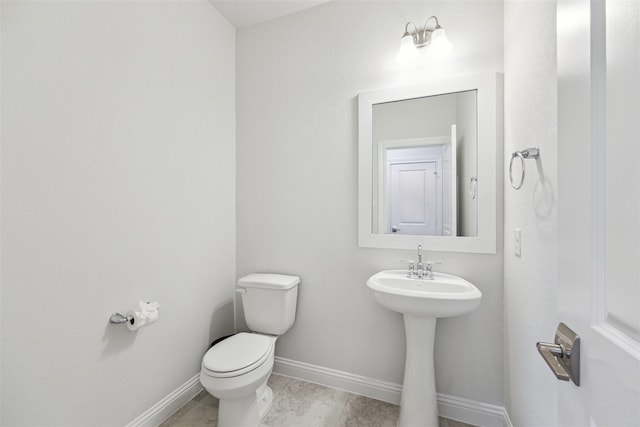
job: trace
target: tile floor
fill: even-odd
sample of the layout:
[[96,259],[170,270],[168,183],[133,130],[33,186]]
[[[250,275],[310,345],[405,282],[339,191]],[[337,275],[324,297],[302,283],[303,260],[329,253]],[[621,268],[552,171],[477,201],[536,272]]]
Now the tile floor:
[[[396,427],[400,407],[395,405],[328,387],[284,376],[273,374],[268,381],[274,392],[273,407],[262,422],[261,427]],[[196,427],[217,425],[217,399],[203,391],[163,423],[159,427]],[[440,418],[440,427],[474,427],[456,421]]]

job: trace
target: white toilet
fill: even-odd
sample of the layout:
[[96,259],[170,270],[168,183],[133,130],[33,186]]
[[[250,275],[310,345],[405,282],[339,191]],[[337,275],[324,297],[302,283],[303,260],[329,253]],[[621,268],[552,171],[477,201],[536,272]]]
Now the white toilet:
[[299,277],[277,274],[251,274],[239,279],[237,291],[241,294],[247,326],[254,332],[250,333],[243,332],[232,336],[216,344],[204,355],[200,377],[200,382],[209,393],[219,399],[218,420],[218,427],[257,427],[272,405],[273,396],[271,388],[266,385],[273,368],[275,344],[278,336],[284,334],[293,324],[295,317]]

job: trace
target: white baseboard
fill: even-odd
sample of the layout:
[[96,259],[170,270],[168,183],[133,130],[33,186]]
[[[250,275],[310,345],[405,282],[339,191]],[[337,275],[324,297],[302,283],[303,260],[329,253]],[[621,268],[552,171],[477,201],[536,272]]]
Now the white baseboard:
[[307,381],[324,385],[395,404],[399,404],[402,387],[398,384],[377,380],[345,372],[280,357],[275,356],[274,372],[282,375],[301,379]]
[[[324,385],[395,404],[400,404],[402,385],[383,381],[280,357],[275,357],[274,373]],[[490,404],[438,393],[437,398],[439,414],[443,417],[482,427],[513,427],[505,408]],[[189,401],[203,389],[199,381],[198,373],[128,424],[126,427],[153,427],[160,424]]]
[[199,381],[199,373],[198,373],[142,414],[125,426],[128,427],[153,427],[157,426],[171,416],[175,412],[197,395],[203,388]]
[[504,407],[494,405],[439,393],[437,393],[438,413],[443,417],[482,427],[513,427],[506,411]]
[[[402,386],[398,384],[382,381],[345,372],[280,357],[275,357],[274,373],[324,385],[395,404],[400,404]],[[438,393],[437,398],[439,414],[443,417],[482,427],[513,427],[506,411],[503,407]]]

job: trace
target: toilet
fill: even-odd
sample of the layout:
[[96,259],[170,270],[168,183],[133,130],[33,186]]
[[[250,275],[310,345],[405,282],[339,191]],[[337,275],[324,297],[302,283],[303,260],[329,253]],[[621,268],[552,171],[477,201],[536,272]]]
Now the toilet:
[[219,342],[207,351],[202,361],[200,381],[207,392],[219,399],[218,420],[218,427],[257,427],[271,407],[273,400],[273,392],[266,383],[273,369],[275,344],[278,337],[290,329],[295,318],[299,277],[279,274],[251,274],[238,279],[237,292],[241,295],[246,323],[253,333],[241,332]]

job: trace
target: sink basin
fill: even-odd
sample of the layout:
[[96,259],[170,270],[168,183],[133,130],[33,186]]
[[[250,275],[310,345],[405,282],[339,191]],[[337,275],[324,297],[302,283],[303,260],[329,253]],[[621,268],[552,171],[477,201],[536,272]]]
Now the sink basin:
[[371,289],[377,302],[390,310],[419,317],[448,317],[460,315],[473,311],[480,303],[482,294],[474,285],[459,277],[448,274],[433,272],[433,280],[410,278],[406,277],[406,270],[386,270],[373,275],[367,282],[367,286]]
[[368,279],[367,284],[379,304],[389,309],[403,314],[405,330],[406,344],[405,368],[398,427],[438,427],[437,395],[435,388],[434,358],[434,347],[436,323],[437,318],[456,316],[472,312],[480,303],[483,294],[474,285],[459,277],[442,273],[433,272],[433,279],[424,279],[408,278],[406,270],[389,270],[379,272]]

